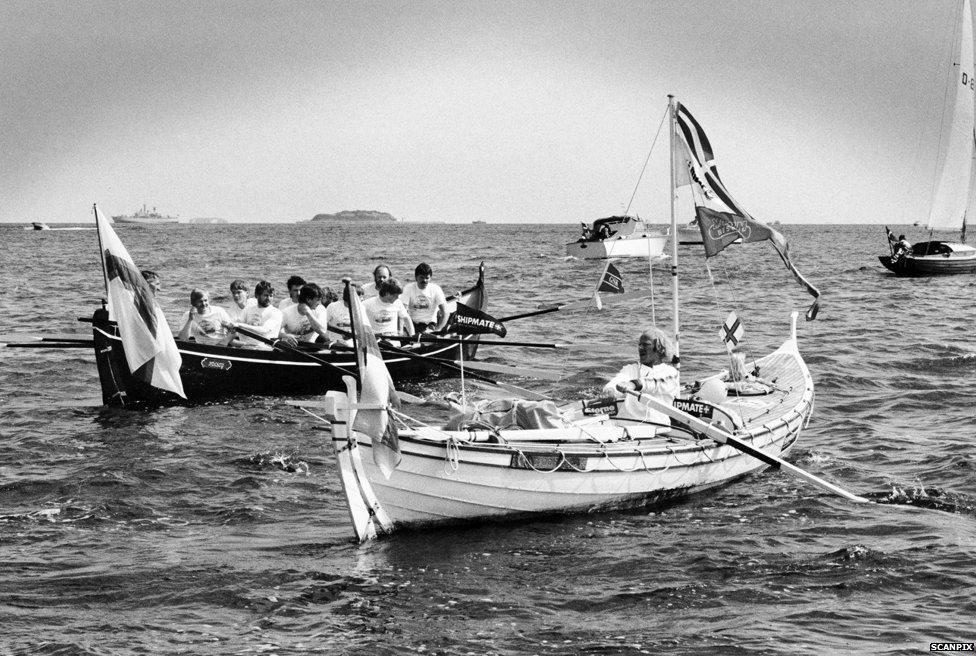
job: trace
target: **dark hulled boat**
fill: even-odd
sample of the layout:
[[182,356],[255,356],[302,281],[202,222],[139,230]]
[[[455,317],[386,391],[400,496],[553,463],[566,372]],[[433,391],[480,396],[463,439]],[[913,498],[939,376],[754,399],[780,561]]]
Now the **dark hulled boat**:
[[[116,406],[137,405],[170,405],[199,402],[243,395],[283,396],[323,394],[328,391],[345,389],[341,371],[314,361],[298,352],[307,349],[268,350],[211,345],[181,340],[176,342],[182,361],[179,371],[187,401],[172,392],[157,388],[130,372],[118,327],[109,319],[107,310],[98,309],[92,319],[94,347],[104,404]],[[384,351],[384,360],[395,382],[424,378],[444,373],[445,369],[438,363],[420,356],[456,361],[464,348],[464,360],[474,359],[478,346],[478,335],[463,336],[464,343],[423,343],[404,350],[416,356]],[[348,350],[308,349],[309,354],[351,372],[355,371],[355,355]],[[454,299],[479,310],[485,306],[483,266],[476,284]]]
[[917,277],[925,276],[976,273],[976,248],[965,244],[939,241],[928,241],[913,245],[910,252],[898,255],[879,255],[880,262],[889,270],[900,276]]

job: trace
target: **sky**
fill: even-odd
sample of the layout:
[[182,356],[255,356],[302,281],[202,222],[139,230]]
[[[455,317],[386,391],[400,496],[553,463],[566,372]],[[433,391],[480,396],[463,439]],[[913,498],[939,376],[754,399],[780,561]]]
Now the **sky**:
[[[93,202],[107,214],[128,214],[146,204],[165,214],[250,221],[304,221],[321,212],[359,209],[385,211],[408,221],[577,222],[629,211],[655,223],[668,220],[667,129],[651,150],[671,93],[693,113],[710,137],[725,186],[757,219],[789,223],[909,223],[926,220],[938,143],[947,60],[956,10],[949,0],[726,0],[305,2],[112,2],[0,0],[0,222],[90,221]],[[679,219],[691,219],[693,209],[679,206]]]

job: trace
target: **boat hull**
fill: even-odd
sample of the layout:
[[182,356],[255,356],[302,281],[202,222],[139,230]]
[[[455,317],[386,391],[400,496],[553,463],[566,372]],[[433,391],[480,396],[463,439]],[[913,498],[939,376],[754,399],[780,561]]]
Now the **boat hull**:
[[595,241],[579,241],[566,244],[566,254],[580,259],[602,259],[622,257],[659,257],[663,254],[668,239],[668,235],[647,235],[645,236],[632,236]]
[[[185,341],[176,341],[182,360],[180,374],[186,396],[186,401],[171,392],[153,387],[130,372],[121,338],[116,327],[106,322],[98,311],[92,323],[95,353],[104,405],[129,405],[138,404],[161,405],[201,402],[242,395],[282,396],[323,394],[330,390],[345,389],[341,372],[298,355],[277,351],[209,345]],[[444,369],[435,363],[386,353],[385,360],[394,381],[403,381],[434,376],[442,373]],[[458,360],[461,346],[456,344],[424,344],[413,350],[415,354]],[[315,356],[350,371],[355,371],[355,359],[349,351],[326,351],[313,352]],[[463,345],[468,352],[476,343]]]
[[[400,433],[401,462],[387,479],[373,461],[371,439],[355,430],[349,439],[342,423],[332,439],[338,458],[350,451],[348,440],[354,439],[371,490],[396,527],[492,520],[506,520],[542,515],[589,512],[657,504],[720,486],[766,468],[767,464],[730,446],[721,444],[676,426],[667,429],[637,422],[617,422],[609,417],[584,419],[560,429],[444,431],[427,427]],[[774,353],[756,362],[769,380],[776,380],[778,391],[764,398],[739,398],[716,407],[738,419],[736,438],[775,457],[788,454],[813,410],[813,383],[792,339]],[[354,491],[351,506],[358,504]]]
[[940,255],[915,256],[909,255],[899,258],[894,258],[889,255],[879,256],[879,260],[883,266],[897,275],[908,277],[915,277],[962,274],[976,274],[976,252],[968,253],[953,254],[948,256]]

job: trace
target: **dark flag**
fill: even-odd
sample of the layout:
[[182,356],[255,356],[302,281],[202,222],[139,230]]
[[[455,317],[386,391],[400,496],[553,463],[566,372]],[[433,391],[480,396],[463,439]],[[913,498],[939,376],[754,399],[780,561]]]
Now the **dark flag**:
[[486,313],[458,301],[456,305],[456,310],[453,316],[453,321],[447,332],[463,335],[488,334],[495,334],[501,337],[506,337],[507,329],[505,325]]
[[802,276],[791,261],[787,242],[780,233],[755,219],[730,196],[719,176],[710,142],[699,124],[685,107],[679,103],[675,110],[676,143],[681,147],[674,149],[677,183],[691,185],[700,193],[701,201],[696,203],[696,212],[706,252],[706,257],[712,257],[739,238],[743,243],[770,240],[781,259],[797,280],[815,299],[805,314],[807,320],[815,319],[819,310],[819,291]]
[[618,270],[612,263],[608,262],[603,275],[596,290],[597,292],[620,293],[624,293],[624,289],[621,276]]

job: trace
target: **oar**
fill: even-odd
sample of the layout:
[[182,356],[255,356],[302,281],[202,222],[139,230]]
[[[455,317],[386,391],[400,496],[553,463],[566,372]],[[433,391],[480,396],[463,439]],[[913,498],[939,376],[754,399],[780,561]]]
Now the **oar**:
[[441,358],[431,358],[433,359],[440,360],[461,366],[462,364],[465,369],[526,377],[531,377],[545,380],[554,381],[561,380],[564,376],[550,371],[536,368],[518,367],[480,361],[458,360],[445,360]]
[[851,493],[808,472],[782,459],[762,451],[738,439],[730,433],[680,410],[653,397],[637,392],[623,384],[617,385],[618,391],[635,397],[673,419],[697,432],[704,434],[720,444],[727,444],[765,463],[785,470],[847,500],[858,503],[871,503],[868,499]]
[[[593,298],[589,297],[581,300],[554,304],[535,311],[504,317],[496,320],[503,323],[509,321],[560,311],[565,311],[581,309],[595,306]],[[601,296],[601,301],[603,305],[611,304],[617,302],[636,299],[650,299],[649,292],[630,292],[619,294],[606,294]]]
[[38,341],[45,342],[75,342],[84,341],[90,343],[94,340],[90,334],[40,335],[29,333],[9,333],[0,335],[0,342],[7,343],[34,342]]
[[[418,336],[396,335],[378,335],[376,339],[390,341],[434,343],[455,344],[476,344],[480,346],[510,346],[555,349],[564,348],[568,345],[556,343],[545,343],[529,342],[472,340],[468,339],[444,337],[423,334]],[[351,337],[351,332],[336,326],[329,325],[329,330],[345,337]]]
[[83,348],[93,348],[93,339],[86,342],[30,342],[12,343],[0,342],[0,348],[23,348],[46,349],[60,349]]
[[238,324],[235,329],[239,333],[283,351],[297,355],[320,364],[326,367],[331,368],[339,372],[343,375],[354,376],[354,374],[348,370],[335,364],[300,349],[291,346],[279,340],[272,340],[261,335]]

